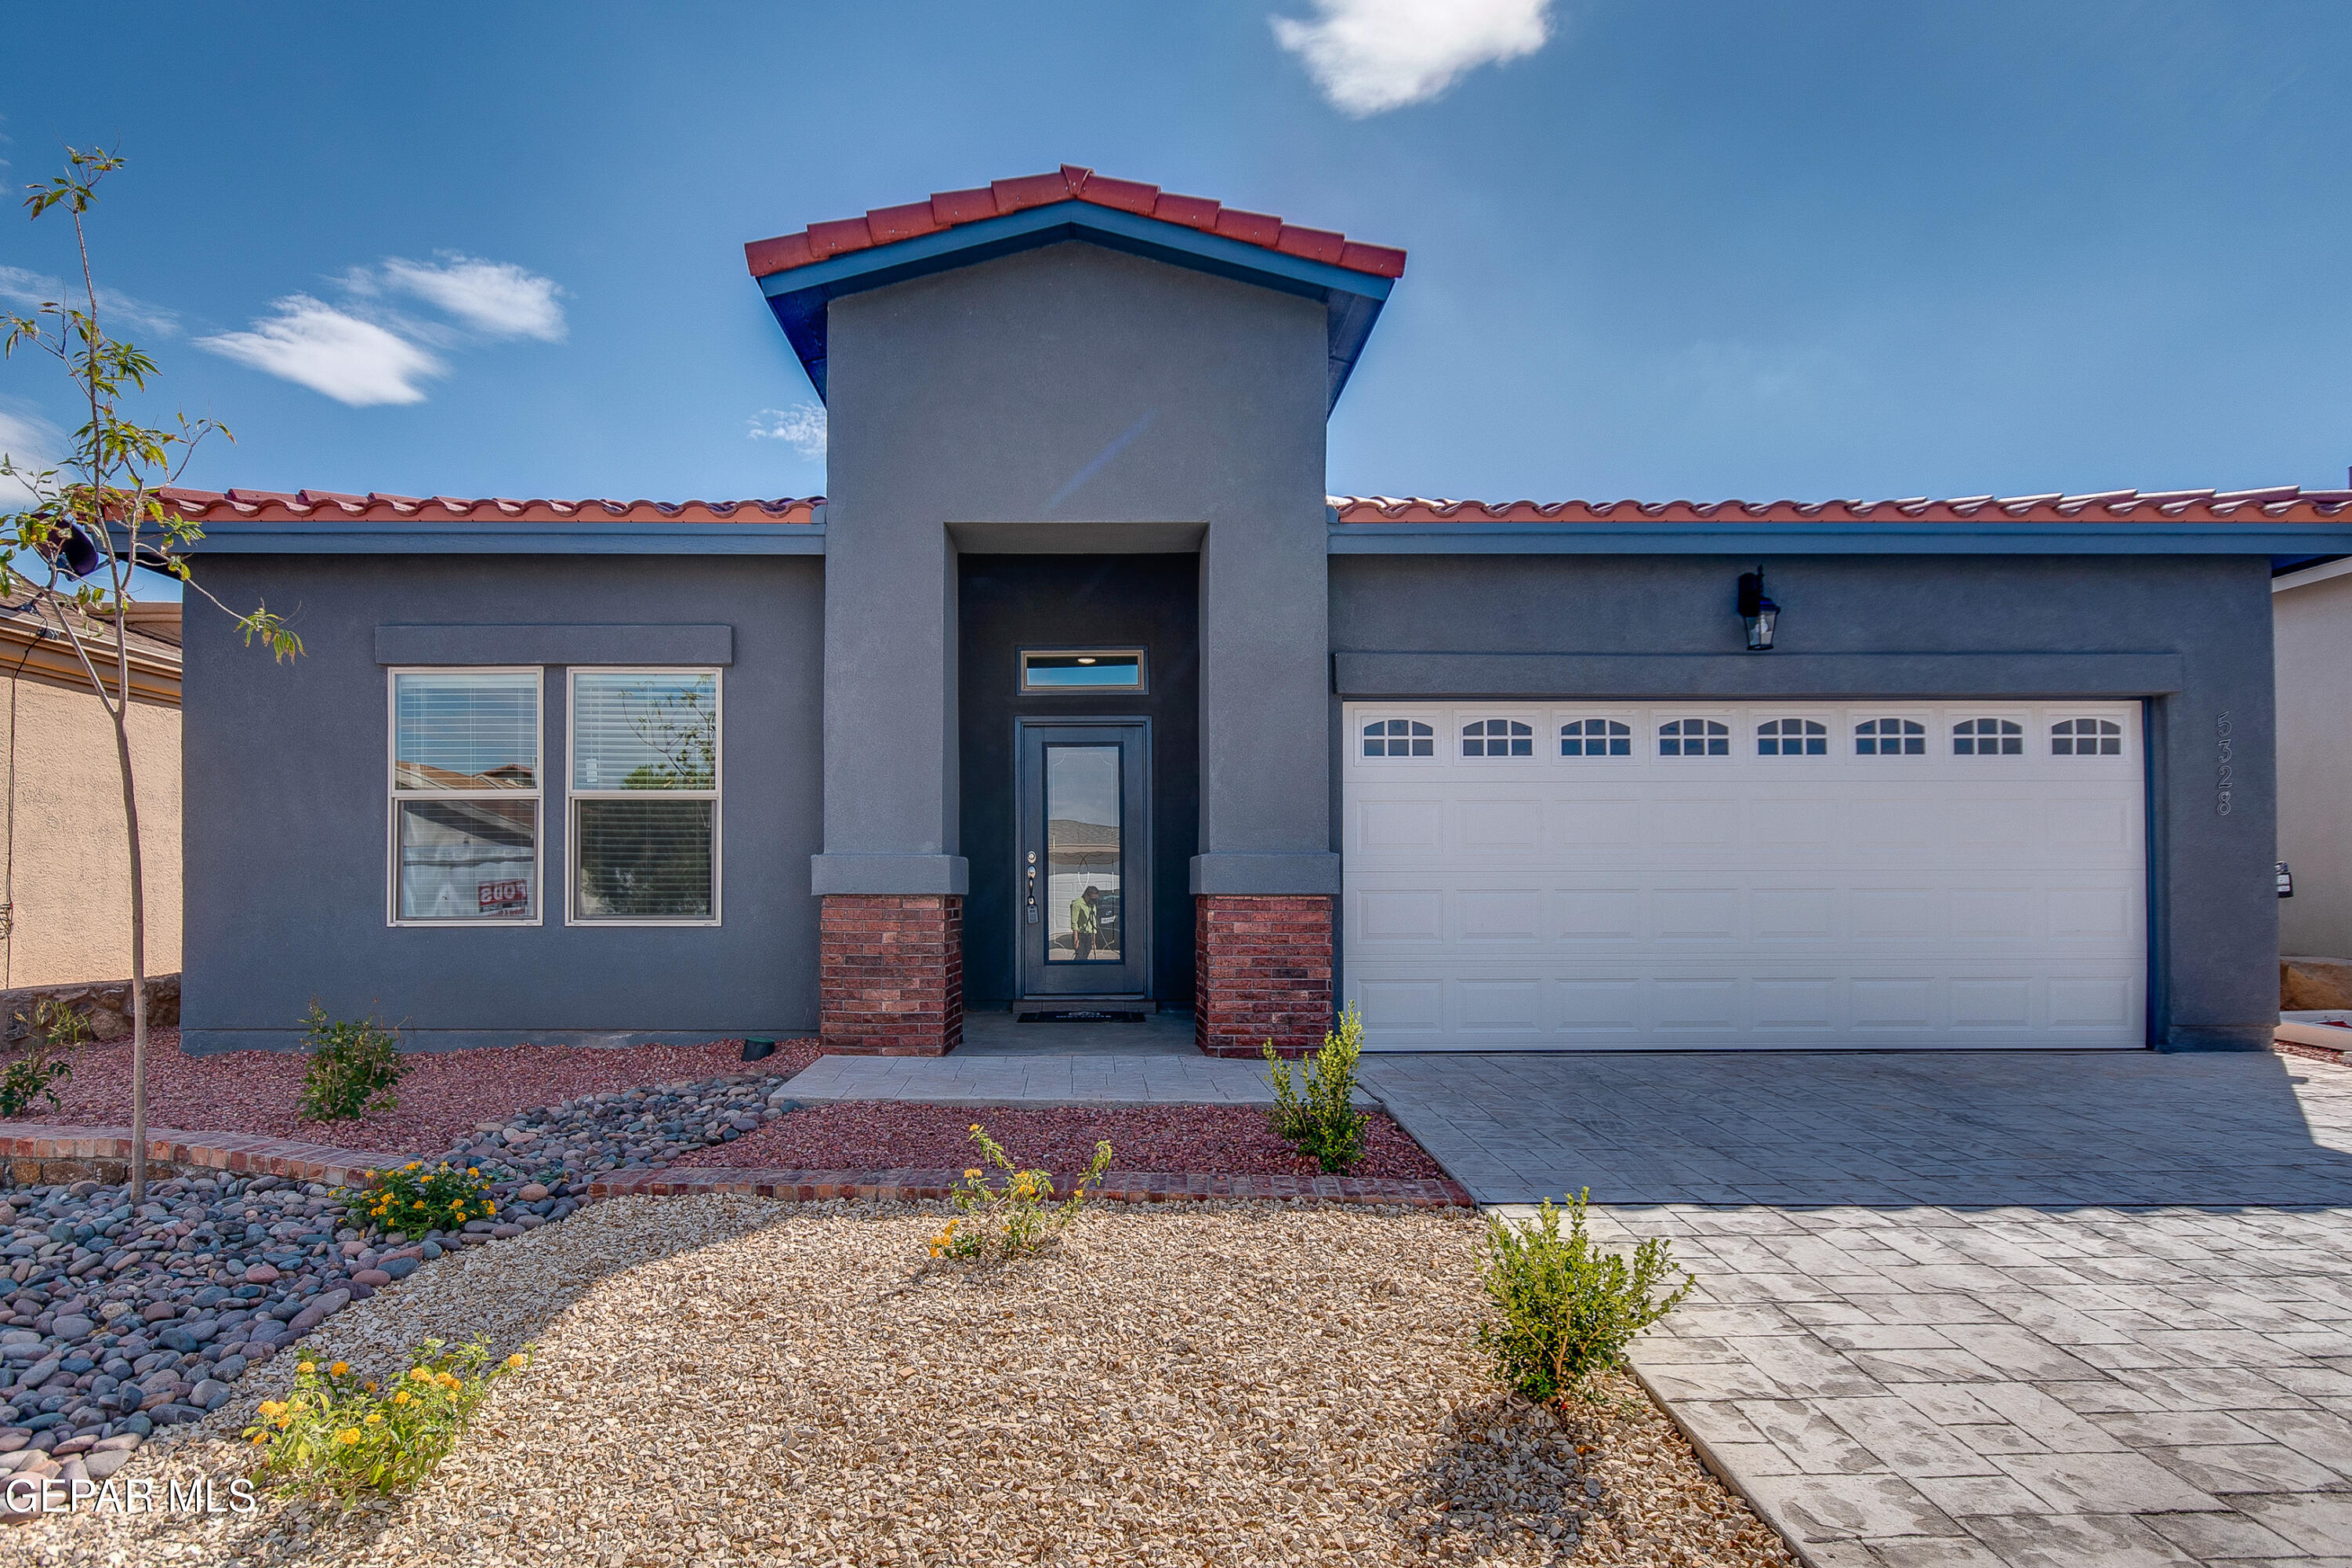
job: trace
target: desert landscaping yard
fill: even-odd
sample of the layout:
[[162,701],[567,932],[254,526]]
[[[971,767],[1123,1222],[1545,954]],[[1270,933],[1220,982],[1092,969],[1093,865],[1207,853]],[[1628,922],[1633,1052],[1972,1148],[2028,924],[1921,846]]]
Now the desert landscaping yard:
[[[1045,1257],[987,1268],[932,1261],[927,1247],[946,1205],[789,1205],[727,1198],[617,1199],[517,1238],[449,1255],[325,1323],[301,1352],[348,1360],[353,1375],[398,1375],[405,1348],[426,1335],[537,1348],[529,1369],[498,1383],[447,1459],[414,1494],[351,1510],[273,1494],[253,1513],[49,1516],[0,1537],[0,1559],[50,1563],[1789,1563],[1780,1541],[1718,1484],[1630,1379],[1607,1378],[1604,1401],[1560,1418],[1505,1391],[1475,1348],[1476,1219],[1465,1214],[1257,1204],[1090,1208]],[[249,1376],[237,1402],[133,1455],[118,1480],[242,1472],[251,1460],[238,1436],[257,1399],[284,1390],[295,1358],[282,1354]]]

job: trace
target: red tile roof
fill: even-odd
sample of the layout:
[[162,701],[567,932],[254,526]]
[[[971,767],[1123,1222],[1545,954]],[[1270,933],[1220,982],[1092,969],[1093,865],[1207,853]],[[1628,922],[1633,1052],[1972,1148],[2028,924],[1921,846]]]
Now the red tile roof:
[[934,194],[928,201],[870,210],[862,217],[813,224],[804,231],[746,244],[745,251],[751,276],[763,277],[812,264],[839,254],[891,243],[1052,203],[1078,200],[1208,232],[1294,256],[1394,279],[1404,272],[1405,251],[1349,240],[1342,233],[1292,226],[1277,216],[1223,207],[1215,200],[1162,193],[1158,186],[1097,175],[1088,169],[1066,164],[1055,173],[995,181],[984,188]]
[[1464,523],[1597,521],[1656,522],[1719,521],[1821,522],[1866,521],[1885,524],[1963,521],[2037,523],[2117,521],[2317,521],[2336,520],[2352,507],[2352,490],[2306,491],[2296,486],[2227,492],[2207,489],[2146,493],[2126,490],[2089,494],[1882,500],[1756,501],[1516,501],[1502,503],[1412,497],[1328,496],[1341,523]]
[[364,496],[305,490],[291,493],[238,489],[218,492],[173,489],[160,492],[165,501],[199,524],[208,521],[404,522],[709,522],[813,523],[823,498],[667,502],[589,499],[571,500],[409,497],[372,493]]

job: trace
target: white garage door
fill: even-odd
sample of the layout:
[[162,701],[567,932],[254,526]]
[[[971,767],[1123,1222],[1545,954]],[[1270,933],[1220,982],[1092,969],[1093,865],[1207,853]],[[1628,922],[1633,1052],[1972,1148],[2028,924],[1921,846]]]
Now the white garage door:
[[2137,1047],[2145,1043],[2145,854],[2142,743],[2137,703],[1346,705],[1344,981],[1375,1049]]

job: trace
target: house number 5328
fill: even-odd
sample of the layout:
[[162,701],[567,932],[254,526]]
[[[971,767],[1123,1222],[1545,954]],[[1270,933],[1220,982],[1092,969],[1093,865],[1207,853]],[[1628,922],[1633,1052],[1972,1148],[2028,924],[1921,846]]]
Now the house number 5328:
[[2230,714],[2225,710],[2217,717],[2217,780],[2216,810],[2218,815],[2226,816],[2231,813],[2231,794],[2233,782],[2231,725]]

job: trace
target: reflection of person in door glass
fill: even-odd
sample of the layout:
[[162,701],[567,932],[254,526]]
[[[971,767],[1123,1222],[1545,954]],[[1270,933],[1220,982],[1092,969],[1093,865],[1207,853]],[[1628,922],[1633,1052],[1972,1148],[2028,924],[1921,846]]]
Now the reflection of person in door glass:
[[1098,889],[1089,884],[1073,902],[1071,908],[1071,921],[1076,958],[1082,961],[1090,958],[1097,942],[1098,927],[1097,916]]

